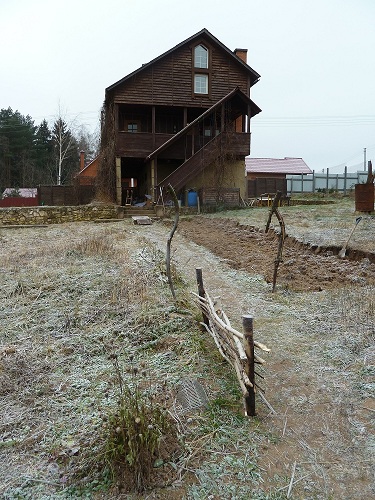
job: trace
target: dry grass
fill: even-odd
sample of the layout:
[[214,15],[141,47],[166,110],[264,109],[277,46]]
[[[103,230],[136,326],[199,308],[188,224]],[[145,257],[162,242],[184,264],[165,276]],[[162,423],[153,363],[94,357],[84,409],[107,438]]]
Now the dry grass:
[[[31,494],[37,497],[66,489],[78,487],[79,480],[89,464],[100,466],[100,428],[115,399],[113,364],[108,359],[108,353],[115,351],[121,356],[131,353],[136,354],[142,347],[139,331],[140,317],[147,312],[153,314],[153,324],[165,321],[175,308],[166,311],[164,283],[159,270],[154,265],[155,252],[142,246],[135,235],[128,239],[127,228],[110,228],[87,224],[52,226],[46,230],[21,229],[17,231],[3,232],[2,237],[8,247],[2,246],[1,277],[4,296],[0,310],[2,329],[0,349],[0,384],[2,400],[0,428],[2,455],[0,462],[1,492],[8,498]],[[91,475],[87,479],[88,484],[96,478]],[[188,317],[183,327],[191,323]]]

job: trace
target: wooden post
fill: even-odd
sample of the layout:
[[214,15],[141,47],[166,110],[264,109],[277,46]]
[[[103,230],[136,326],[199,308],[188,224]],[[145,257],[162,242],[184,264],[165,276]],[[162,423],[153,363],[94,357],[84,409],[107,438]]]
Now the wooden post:
[[255,407],[255,397],[254,362],[254,351],[253,328],[253,317],[249,315],[243,315],[242,320],[243,323],[244,337],[243,341],[245,353],[246,353],[247,359],[245,367],[246,374],[252,386],[245,384],[247,391],[245,398],[245,411],[247,416],[256,416]]
[[282,261],[283,243],[284,245],[285,235],[285,226],[283,218],[277,209],[276,208],[275,213],[280,225],[280,230],[277,256],[275,260],[274,266],[273,285],[272,292],[274,292],[275,291],[277,276],[278,269],[279,265]]
[[[203,282],[202,272],[202,268],[196,268],[196,276],[198,288],[198,292],[199,296],[204,298],[205,296],[205,292]],[[207,316],[202,312],[203,319],[203,323],[208,326],[209,326],[209,320]]]

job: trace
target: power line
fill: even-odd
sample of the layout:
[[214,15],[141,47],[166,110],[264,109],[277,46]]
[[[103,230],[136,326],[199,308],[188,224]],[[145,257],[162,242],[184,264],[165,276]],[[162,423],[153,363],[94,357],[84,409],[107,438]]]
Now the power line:
[[269,117],[262,115],[256,117],[255,127],[260,127],[264,126],[271,127],[288,127],[321,126],[343,126],[366,125],[375,124],[375,115],[340,115],[318,116],[271,116]]

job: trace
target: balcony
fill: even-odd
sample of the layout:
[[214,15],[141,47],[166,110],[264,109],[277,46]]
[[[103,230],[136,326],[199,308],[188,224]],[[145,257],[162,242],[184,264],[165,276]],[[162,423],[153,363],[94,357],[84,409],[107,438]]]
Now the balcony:
[[173,136],[173,134],[163,134],[141,133],[117,132],[116,137],[116,156],[127,157],[144,158],[157,148],[163,144]]
[[[145,158],[167,141],[173,137],[173,134],[164,134],[138,133],[118,132],[116,136],[116,156],[124,157]],[[160,158],[167,159],[179,159],[184,160],[192,155],[192,135],[185,135],[173,143],[159,155]],[[250,133],[238,132],[232,132],[227,144],[228,154],[232,154],[235,156],[246,156],[250,154]],[[199,150],[203,145],[201,140],[198,136],[194,138],[195,152]],[[207,143],[212,139],[204,138],[203,143]]]

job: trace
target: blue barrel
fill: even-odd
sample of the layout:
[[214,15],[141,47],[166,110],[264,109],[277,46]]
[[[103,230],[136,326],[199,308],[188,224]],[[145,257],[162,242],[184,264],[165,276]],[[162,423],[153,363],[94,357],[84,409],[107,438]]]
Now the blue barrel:
[[198,196],[196,191],[189,191],[188,194],[188,206],[191,207],[197,206],[197,196]]

